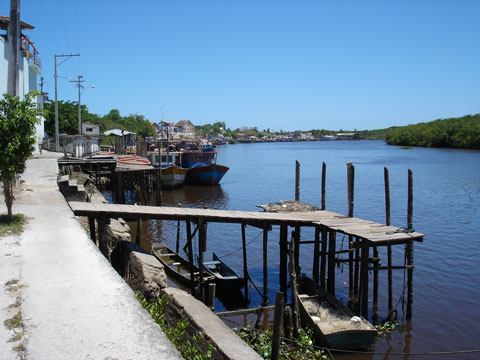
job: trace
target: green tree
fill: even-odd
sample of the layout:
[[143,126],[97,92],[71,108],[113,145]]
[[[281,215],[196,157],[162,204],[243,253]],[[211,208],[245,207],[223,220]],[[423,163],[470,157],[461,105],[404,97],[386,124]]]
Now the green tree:
[[0,178],[3,180],[5,201],[7,208],[7,214],[9,221],[13,220],[12,208],[14,199],[13,188],[15,176],[24,172],[27,158],[31,155],[34,149],[35,137],[35,124],[39,122],[39,118],[42,114],[33,99],[37,94],[36,92],[29,92],[22,101],[18,96],[12,96],[4,93],[4,97],[0,102]]

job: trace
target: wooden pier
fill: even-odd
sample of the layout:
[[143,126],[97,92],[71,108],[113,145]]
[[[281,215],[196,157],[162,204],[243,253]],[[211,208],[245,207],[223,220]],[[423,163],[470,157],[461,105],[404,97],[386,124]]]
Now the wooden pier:
[[[357,289],[357,299],[360,306],[359,311],[364,317],[368,316],[369,271],[373,270],[375,275],[379,270],[407,269],[408,275],[407,318],[411,316],[413,297],[413,245],[415,241],[422,242],[425,235],[411,230],[381,224],[324,210],[304,212],[256,212],[153,206],[139,206],[96,203],[70,202],[70,206],[75,215],[88,217],[93,230],[92,239],[96,239],[94,221],[97,220],[99,244],[100,248],[106,235],[106,226],[111,218],[122,218],[134,220],[150,219],[184,221],[189,229],[192,223],[196,224],[196,229],[187,233],[187,245],[191,245],[195,234],[198,233],[198,249],[206,250],[207,246],[207,222],[241,224],[242,230],[243,257],[245,274],[248,274],[244,234],[244,227],[248,225],[263,229],[264,305],[268,304],[267,255],[268,232],[274,226],[280,226],[280,240],[279,244],[280,260],[280,291],[287,294],[287,270],[289,227],[294,230],[293,235],[296,244],[294,257],[298,260],[301,244],[314,243],[314,258],[312,278],[331,293],[335,295],[335,282],[336,254],[343,253],[355,254],[352,258],[353,266],[349,266],[351,278],[354,282],[353,287]],[[389,266],[378,266],[378,247],[405,244],[406,265],[395,266],[389,262]],[[350,247],[346,250],[336,251],[336,233],[344,234],[352,239]],[[301,227],[315,227],[315,238],[309,242],[299,240]],[[370,256],[370,249],[373,249],[373,257]],[[391,280],[389,276],[389,289]]]

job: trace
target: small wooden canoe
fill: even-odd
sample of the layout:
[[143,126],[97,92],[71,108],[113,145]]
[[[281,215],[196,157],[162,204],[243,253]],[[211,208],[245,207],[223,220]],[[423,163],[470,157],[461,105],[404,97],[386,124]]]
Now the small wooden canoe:
[[[200,269],[194,264],[191,265],[189,261],[173,251],[164,244],[162,243],[154,246],[152,252],[155,257],[164,267],[166,274],[183,285],[189,287],[191,284],[191,269],[193,265],[194,279],[197,284],[200,276]],[[208,280],[209,274],[204,271],[205,280]]]
[[333,296],[317,285],[309,278],[304,277],[299,280],[299,293],[298,297],[302,326],[310,328],[314,331],[315,343],[320,346],[324,346],[330,349],[349,350],[371,348],[377,333],[375,327],[363,318],[358,316],[351,310]]
[[245,283],[245,279],[241,277],[231,268],[224,262],[213,252],[209,253],[205,253],[203,261],[203,269],[211,275],[215,277],[214,281],[216,285],[217,291],[229,291],[241,289]]

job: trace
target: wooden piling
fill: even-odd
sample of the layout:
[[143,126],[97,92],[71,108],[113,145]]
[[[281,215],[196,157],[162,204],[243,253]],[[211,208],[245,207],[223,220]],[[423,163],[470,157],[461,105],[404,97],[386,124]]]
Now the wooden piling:
[[[181,223],[179,219],[177,222],[176,245],[176,252],[179,253],[180,243],[180,239]],[[179,202],[178,207],[180,207],[183,205],[180,203]]]
[[[354,167],[351,163],[347,163],[347,182],[348,204],[348,216],[353,218],[354,214]],[[351,251],[348,256],[349,258],[349,294],[351,299],[353,294],[355,297],[354,284],[355,279],[354,274],[354,253]],[[349,235],[348,238],[349,250],[353,249],[354,241],[353,236]]]
[[276,295],[275,307],[273,332],[271,354],[271,360],[278,360],[279,357],[281,340],[282,330],[283,317],[284,309],[284,294],[281,292],[277,292]]
[[320,284],[323,289],[325,289],[326,281],[326,277],[327,255],[327,249],[328,235],[328,231],[326,227],[322,227],[322,235],[321,252],[320,273]]
[[[388,268],[387,272],[388,282],[388,309],[389,317],[393,310],[393,283],[392,264],[393,266],[392,257],[392,248],[391,244],[387,244],[387,262]],[[390,192],[389,177],[389,173],[388,168],[384,167],[384,173],[385,195],[385,203],[386,225],[390,226],[391,222],[390,213]]]
[[285,301],[287,296],[287,272],[288,240],[288,226],[283,223],[280,227],[280,245],[279,243],[280,251],[280,264],[279,275],[280,291],[284,293]]
[[[162,182],[161,167],[159,163],[159,166],[156,172],[155,171],[156,179],[156,204],[157,206],[161,206],[162,204]],[[161,162],[161,154],[159,154],[159,162]]]
[[[408,241],[406,248],[406,254],[407,266],[411,265],[412,267],[407,270],[407,307],[406,318],[410,319],[412,316],[413,294],[413,241]],[[411,169],[408,169],[408,203],[407,226],[408,230],[413,229],[413,173]]]
[[263,297],[263,301],[262,305],[264,306],[268,304],[269,300],[268,299],[268,255],[267,257],[268,251],[268,224],[266,223],[264,224],[263,237],[263,293],[264,291]]
[[353,242],[354,252],[354,265],[353,286],[353,291],[355,302],[359,301],[358,300],[359,294],[359,289],[360,267],[360,254],[361,244],[358,238],[354,238]]
[[407,270],[407,305],[406,318],[410,320],[412,316],[413,296],[413,268],[414,260],[413,253],[414,247],[413,241],[408,241],[406,248],[406,254],[407,266],[411,266]]
[[192,239],[193,237],[191,229],[191,222],[187,220],[186,224],[187,238],[188,258],[190,265],[191,284],[190,285],[191,294],[194,295],[195,293],[195,278],[193,265],[194,263],[193,256],[193,252]]
[[295,199],[296,201],[300,201],[300,164],[297,160],[296,162],[295,181]]
[[200,300],[205,303],[206,300],[205,295],[205,287],[203,273],[203,254],[206,250],[206,225],[203,217],[199,217],[197,225],[198,229],[198,266],[200,270]]
[[373,246],[373,254],[375,269],[373,272],[373,312],[375,315],[378,309],[378,282],[379,278],[378,265],[378,261],[379,255],[377,246]]
[[244,296],[247,301],[248,301],[248,272],[247,255],[246,244],[246,235],[245,230],[246,226],[245,224],[241,224],[242,243],[243,255],[243,272],[245,281],[244,290]]
[[123,179],[122,172],[119,172],[119,171],[115,173],[116,175],[116,202],[122,204],[124,204],[125,203],[123,186]]
[[135,243],[138,245],[140,245],[141,241],[141,228],[142,220],[140,219],[139,218],[136,222],[136,239]]
[[336,236],[336,232],[334,231],[330,231],[329,234],[328,257],[328,273],[327,290],[330,294],[335,295],[335,258]]
[[325,210],[326,208],[326,165],[324,161],[322,164],[322,173],[321,192],[321,210]]
[[313,264],[312,277],[315,283],[318,284],[320,279],[319,263],[320,253],[320,237],[321,227],[317,225],[316,227],[315,225],[315,240],[314,245]]
[[408,173],[408,203],[407,224],[407,229],[413,229],[413,172],[409,168]]
[[298,331],[300,327],[299,314],[299,308],[297,296],[297,285],[295,269],[294,249],[295,245],[295,238],[292,236],[289,248],[289,265],[290,283],[291,293],[292,311],[291,311],[293,323],[293,337],[296,338],[298,337]]
[[300,274],[301,269],[299,261],[300,257],[300,242],[301,232],[300,227],[295,227],[294,235],[291,236],[295,236],[295,245],[294,249],[295,263],[295,269],[296,275]]
[[368,319],[368,288],[369,284],[368,275],[368,265],[369,247],[368,242],[362,239],[361,242],[361,250],[362,248],[361,257],[361,279],[360,283],[361,289],[361,314],[364,318]]
[[215,302],[216,284],[213,282],[212,282],[208,284],[209,288],[208,289],[208,306],[210,309],[210,310],[214,311],[215,307]]
[[95,244],[96,242],[96,235],[95,222],[95,218],[93,217],[88,217],[89,224],[90,238]]

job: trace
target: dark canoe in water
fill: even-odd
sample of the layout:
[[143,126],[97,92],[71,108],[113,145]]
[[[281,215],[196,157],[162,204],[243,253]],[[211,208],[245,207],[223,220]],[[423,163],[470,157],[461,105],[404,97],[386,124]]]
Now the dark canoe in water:
[[214,252],[204,254],[203,265],[203,269],[209,273],[210,275],[214,276],[214,281],[216,285],[217,291],[222,292],[236,290],[241,289],[245,283],[245,279],[237,275],[237,273],[220,259]]
[[[194,264],[191,265],[189,261],[173,251],[164,244],[157,244],[152,251],[152,252],[155,257],[164,267],[166,274],[183,285],[190,287],[191,283],[191,270],[193,265],[194,279],[196,284],[198,283],[200,275],[200,269]],[[208,273],[204,272],[204,279],[206,283],[210,277]]]
[[363,318],[358,316],[351,310],[333,296],[317,285],[311,279],[304,277],[299,280],[299,292],[298,296],[300,312],[303,327],[313,328],[316,344],[330,349],[349,350],[371,348],[377,333],[375,327]]

